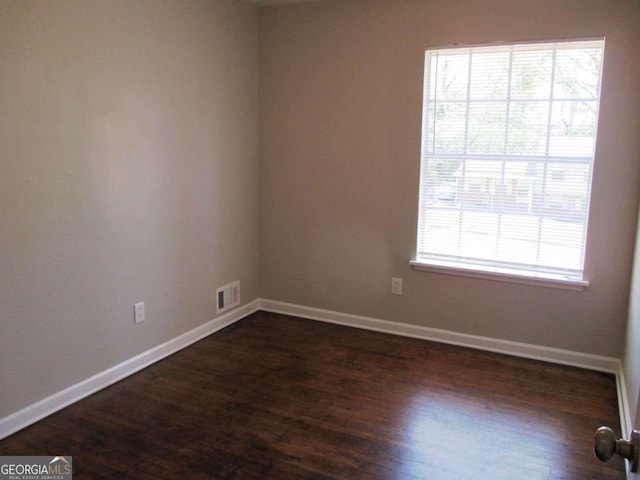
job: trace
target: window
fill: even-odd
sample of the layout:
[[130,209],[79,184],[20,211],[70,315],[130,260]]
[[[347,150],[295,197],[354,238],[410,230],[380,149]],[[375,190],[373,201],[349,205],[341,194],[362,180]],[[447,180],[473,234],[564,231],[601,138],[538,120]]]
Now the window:
[[416,268],[484,276],[502,276],[523,281],[551,281],[579,288],[585,285],[583,268],[597,123],[604,40],[598,40],[451,48],[426,51],[425,63],[422,148],[419,215],[416,259],[411,262]]

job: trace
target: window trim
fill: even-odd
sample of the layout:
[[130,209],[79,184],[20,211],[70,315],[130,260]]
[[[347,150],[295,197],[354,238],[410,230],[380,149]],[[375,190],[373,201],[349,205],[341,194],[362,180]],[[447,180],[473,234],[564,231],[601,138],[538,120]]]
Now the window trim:
[[[589,286],[589,281],[585,278],[584,263],[587,253],[583,251],[583,268],[574,275],[565,271],[557,272],[520,268],[516,265],[511,266],[478,264],[460,259],[449,260],[441,256],[432,258],[427,254],[416,254],[416,258],[410,260],[409,264],[417,271],[451,275],[538,286],[577,291],[581,291]],[[514,45],[583,42],[594,41],[602,42],[603,56],[598,89],[601,89],[606,41],[606,36],[591,36],[587,37],[573,37],[549,39],[518,41],[504,41],[474,44],[453,44],[441,46],[427,46],[424,52],[438,50],[491,47],[508,47]],[[424,102],[423,98],[421,145],[424,149],[426,123]],[[592,169],[595,162],[595,155],[596,143],[590,164]],[[589,184],[589,199],[592,193],[592,183],[590,177]],[[588,226],[589,209],[587,206],[586,230]],[[598,111],[600,104],[601,90],[598,94]],[[422,190],[422,173],[421,171],[419,186]],[[426,81],[423,77],[424,84],[423,89],[426,89]],[[597,131],[593,140],[597,143]],[[421,148],[421,164],[424,155]],[[415,236],[418,243],[420,232]],[[582,248],[586,248],[586,238]],[[418,229],[421,222],[418,217]],[[424,94],[429,95],[425,90]]]
[[410,259],[409,264],[417,271],[466,277],[545,287],[577,291],[581,291],[589,286],[589,281],[583,278],[573,278],[560,273],[542,272],[505,267],[480,265],[455,261],[448,262],[440,259],[421,259]]

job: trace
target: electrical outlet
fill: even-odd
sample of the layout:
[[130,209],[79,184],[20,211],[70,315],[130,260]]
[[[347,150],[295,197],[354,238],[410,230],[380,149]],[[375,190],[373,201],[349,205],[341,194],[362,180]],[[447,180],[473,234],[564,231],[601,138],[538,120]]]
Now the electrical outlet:
[[216,290],[216,313],[221,313],[234,307],[240,304],[240,281],[236,281],[221,287]]
[[391,294],[396,295],[402,295],[403,281],[403,279],[401,278],[396,277],[392,277],[391,282]]
[[134,305],[134,322],[137,324],[143,322],[145,319],[145,306],[144,302],[139,302]]

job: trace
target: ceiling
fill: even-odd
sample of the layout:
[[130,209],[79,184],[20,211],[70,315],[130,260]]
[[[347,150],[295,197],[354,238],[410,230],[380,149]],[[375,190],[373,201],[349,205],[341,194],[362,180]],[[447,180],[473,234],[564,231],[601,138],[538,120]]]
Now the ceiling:
[[320,0],[243,0],[248,3],[259,6],[272,6],[292,4],[307,2],[314,1],[322,1]]

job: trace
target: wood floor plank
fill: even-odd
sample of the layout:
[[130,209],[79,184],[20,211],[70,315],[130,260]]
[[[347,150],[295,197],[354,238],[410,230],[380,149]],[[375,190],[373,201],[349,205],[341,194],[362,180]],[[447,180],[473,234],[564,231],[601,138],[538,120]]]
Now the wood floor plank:
[[607,424],[619,432],[615,377],[608,374],[322,323],[260,311],[146,369],[27,428],[0,442],[0,455],[73,455],[74,478],[189,479],[306,479],[553,480],[624,479],[624,464],[619,458],[603,465],[592,455],[593,435],[598,426]]

